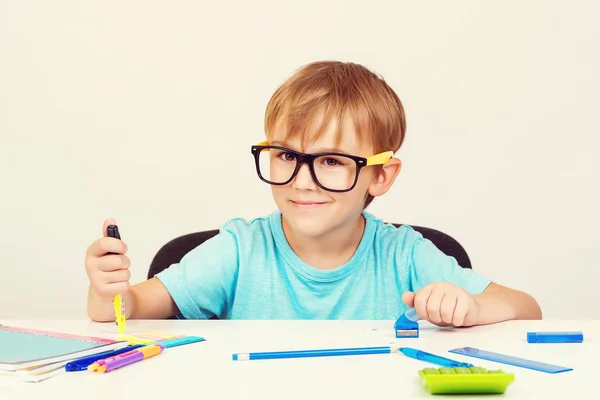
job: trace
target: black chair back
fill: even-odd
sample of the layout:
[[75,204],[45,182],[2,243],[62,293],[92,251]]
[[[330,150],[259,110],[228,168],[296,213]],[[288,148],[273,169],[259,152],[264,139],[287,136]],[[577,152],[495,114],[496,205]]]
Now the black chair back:
[[[152,278],[157,274],[171,265],[177,263],[189,252],[207,240],[218,234],[219,230],[211,230],[192,233],[180,236],[166,243],[157,253],[153,259],[147,275],[148,279]],[[468,254],[461,244],[455,239],[449,235],[440,231],[430,228],[411,225],[414,230],[421,233],[424,238],[428,239],[445,254],[454,257],[462,268],[472,268]],[[393,223],[394,226],[399,227],[403,224]]]

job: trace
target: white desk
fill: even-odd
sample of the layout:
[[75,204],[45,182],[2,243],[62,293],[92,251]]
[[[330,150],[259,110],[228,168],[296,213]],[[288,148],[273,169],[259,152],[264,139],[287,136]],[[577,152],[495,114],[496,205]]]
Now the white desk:
[[[191,397],[201,399],[381,399],[434,398],[422,388],[417,377],[417,370],[433,365],[409,358],[401,354],[393,354],[250,361],[232,361],[231,353],[300,349],[366,346],[382,346],[395,343],[417,348],[491,369],[500,368],[515,373],[515,380],[508,388],[505,397],[523,399],[576,398],[589,399],[596,398],[600,367],[597,361],[600,356],[600,321],[513,321],[494,325],[464,329],[443,329],[421,322],[421,337],[417,339],[395,339],[393,332],[393,321],[128,321],[128,333],[152,331],[203,336],[207,341],[168,349],[158,356],[107,374],[84,372],[63,373],[40,383],[14,382],[5,377],[0,383],[0,399],[77,399],[94,400],[131,399],[168,399]],[[469,346],[574,368],[569,372],[549,374],[457,355],[446,350]],[[84,320],[51,321],[47,320],[0,320],[1,324],[109,337],[117,335],[113,323],[99,324]],[[526,331],[581,330],[584,334],[584,344],[527,344]],[[491,398],[487,396],[469,396],[469,398]]]

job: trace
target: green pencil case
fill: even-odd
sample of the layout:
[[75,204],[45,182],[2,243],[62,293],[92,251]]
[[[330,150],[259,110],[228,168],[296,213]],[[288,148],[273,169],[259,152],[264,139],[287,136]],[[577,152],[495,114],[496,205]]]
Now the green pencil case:
[[501,370],[487,370],[483,368],[474,366],[470,368],[464,368],[460,367],[452,368],[427,368],[417,371],[425,388],[432,394],[501,394],[505,392],[507,388],[514,380],[514,375],[510,373],[506,373]]

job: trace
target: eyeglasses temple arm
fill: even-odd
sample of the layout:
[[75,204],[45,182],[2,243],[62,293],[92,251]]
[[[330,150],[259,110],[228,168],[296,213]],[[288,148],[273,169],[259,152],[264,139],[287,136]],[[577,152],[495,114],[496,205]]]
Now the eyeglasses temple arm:
[[367,166],[384,164],[388,162],[391,157],[393,156],[393,152],[391,151],[387,151],[372,156],[367,158],[367,162],[366,164]]

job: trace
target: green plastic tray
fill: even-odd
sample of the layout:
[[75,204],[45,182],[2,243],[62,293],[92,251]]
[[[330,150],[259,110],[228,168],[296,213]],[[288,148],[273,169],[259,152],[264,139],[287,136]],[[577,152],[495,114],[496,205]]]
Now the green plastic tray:
[[500,394],[505,392],[507,388],[514,380],[514,375],[510,373],[506,373],[501,370],[487,370],[480,367],[462,368],[459,367],[455,368],[427,368],[417,371],[423,384],[431,394]]

